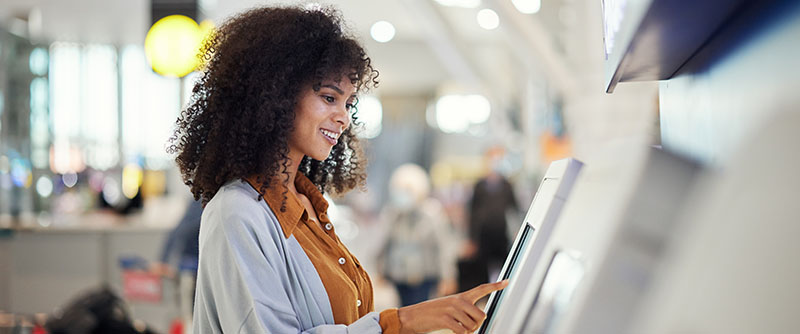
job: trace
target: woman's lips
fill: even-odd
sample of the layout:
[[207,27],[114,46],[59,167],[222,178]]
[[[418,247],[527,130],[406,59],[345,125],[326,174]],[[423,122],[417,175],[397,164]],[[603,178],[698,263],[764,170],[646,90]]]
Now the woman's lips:
[[324,129],[320,129],[320,131],[322,135],[331,145],[335,145],[337,143],[338,139],[339,133]]

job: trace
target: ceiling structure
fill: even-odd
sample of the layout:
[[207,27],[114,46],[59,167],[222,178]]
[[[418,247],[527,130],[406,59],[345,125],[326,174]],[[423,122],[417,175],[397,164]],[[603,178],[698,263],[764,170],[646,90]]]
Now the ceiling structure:
[[[566,8],[586,5],[578,0],[545,0],[539,13],[533,15],[515,14],[509,0],[483,0],[478,8],[445,7],[432,0],[342,0],[320,2],[338,7],[364,44],[381,74],[380,94],[388,93],[393,95],[436,94],[444,89],[453,89],[484,94],[502,102],[509,99],[526,73],[520,69],[530,69],[531,64],[560,89],[566,86],[571,76],[568,72],[569,64],[559,58],[564,55],[563,36],[559,35],[566,25],[575,23],[575,15],[564,14]],[[0,5],[0,24],[12,31],[28,28],[30,37],[43,41],[71,41],[85,43],[108,43],[117,45],[142,44],[149,24],[149,0],[108,1],[104,0],[4,0]],[[218,24],[230,15],[251,7],[279,2],[251,0],[200,0],[201,12]],[[395,38],[387,43],[379,43],[370,38],[369,31],[371,24],[380,20],[390,21],[397,30]],[[478,10],[487,7],[495,9],[500,15],[500,28],[489,31],[479,27],[475,18]]]

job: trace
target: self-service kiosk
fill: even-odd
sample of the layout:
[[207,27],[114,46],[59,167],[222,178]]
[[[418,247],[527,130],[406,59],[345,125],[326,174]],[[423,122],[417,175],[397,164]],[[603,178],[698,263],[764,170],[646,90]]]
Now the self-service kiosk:
[[485,309],[487,317],[478,333],[490,333],[497,332],[496,328],[509,321],[507,318],[514,315],[515,308],[523,302],[521,292],[529,288],[530,282],[526,279],[531,276],[531,272],[541,260],[544,247],[553,231],[563,206],[571,191],[583,164],[579,161],[574,159],[563,159],[552,163],[546,172],[520,228],[509,254],[499,275],[499,280],[510,279],[509,286],[505,289],[494,293],[490,296]]
[[633,322],[628,333],[666,334],[671,333],[800,333],[800,260],[796,259],[800,251],[800,179],[800,114],[793,108],[778,113],[745,140],[739,149],[732,154],[725,167],[709,171],[683,215],[682,230],[676,234],[675,243],[656,273],[656,278],[645,296],[638,313],[632,316]]
[[[577,210],[598,210],[594,215],[597,220],[609,220],[602,226],[573,215],[565,221],[559,221],[557,215],[546,221],[550,229],[544,238],[530,239],[527,235],[533,230],[528,219],[545,215],[550,205],[543,200],[539,205],[539,197],[549,192],[537,194],[503,269],[503,274],[510,279],[509,287],[494,296],[487,305],[487,319],[479,333],[618,333],[630,325],[630,316],[640,304],[641,297],[648,287],[665,249],[675,235],[676,221],[702,169],[696,162],[652,148],[628,173],[619,176],[632,182],[618,182],[618,186],[631,188],[616,194],[621,205],[618,211],[599,211],[605,201],[611,206],[615,196],[602,197],[603,190],[593,193],[593,197],[585,196],[565,207],[564,214]],[[583,240],[593,240],[593,244],[574,241],[576,234],[589,235]],[[589,212],[585,217],[592,217],[594,212]],[[545,180],[540,188],[548,187]],[[614,187],[613,181],[604,186]],[[556,231],[557,238],[549,238]]]
[[[644,296],[653,284],[656,272],[674,241],[682,235],[680,219],[702,174],[703,169],[697,162],[653,148],[649,153],[638,180],[624,210],[619,214],[611,237],[606,244],[608,248],[584,255],[594,268],[594,274],[583,282],[583,295],[569,310],[571,320],[559,327],[540,332],[529,325],[524,327],[523,333],[576,333],[609,334],[628,333],[637,311],[640,307]],[[532,311],[536,312],[541,305],[534,305]]]

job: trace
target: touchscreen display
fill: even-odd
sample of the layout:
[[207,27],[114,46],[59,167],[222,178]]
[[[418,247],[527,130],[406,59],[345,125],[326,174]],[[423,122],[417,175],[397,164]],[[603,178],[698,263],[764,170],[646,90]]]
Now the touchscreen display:
[[[520,238],[520,241],[517,246],[513,251],[507,269],[499,279],[502,280],[510,278],[516,270],[521,256],[525,253],[531,242],[534,230],[526,221],[524,229]],[[486,333],[488,328],[490,328],[495,318],[494,316],[497,306],[501,304],[504,296],[503,291],[505,290],[499,290],[496,294],[486,313],[487,317],[479,332],[481,334]]]

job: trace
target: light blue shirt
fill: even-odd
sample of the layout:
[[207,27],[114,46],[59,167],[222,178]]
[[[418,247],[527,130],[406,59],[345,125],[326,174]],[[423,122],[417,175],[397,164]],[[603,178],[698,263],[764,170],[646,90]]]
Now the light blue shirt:
[[194,307],[193,333],[309,333],[324,334],[365,333],[382,333],[377,312],[371,312],[349,326],[335,325],[329,299],[323,284],[314,266],[294,236],[285,238],[276,216],[263,199],[259,201],[259,195],[248,183],[238,180],[225,184],[206,206],[202,216],[199,239],[199,264]]

